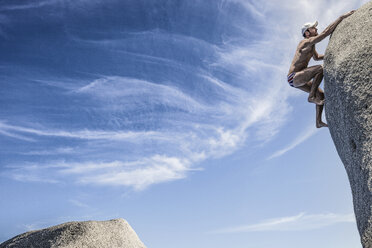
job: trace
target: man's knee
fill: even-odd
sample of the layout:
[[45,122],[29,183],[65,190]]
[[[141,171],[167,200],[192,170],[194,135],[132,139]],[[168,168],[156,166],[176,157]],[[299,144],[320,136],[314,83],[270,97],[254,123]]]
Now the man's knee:
[[318,65],[317,72],[323,74],[323,65]]
[[321,65],[317,65],[315,70],[314,71],[314,79],[318,79],[320,78],[322,79],[324,75],[323,74],[323,66]]

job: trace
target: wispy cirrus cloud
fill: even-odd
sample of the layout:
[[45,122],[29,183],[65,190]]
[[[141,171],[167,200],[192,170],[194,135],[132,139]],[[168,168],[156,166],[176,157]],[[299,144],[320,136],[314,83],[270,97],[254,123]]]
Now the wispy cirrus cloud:
[[120,131],[93,131],[89,130],[71,131],[60,130],[44,129],[39,129],[19,126],[6,124],[4,121],[0,123],[0,133],[7,136],[25,140],[28,141],[32,141],[34,140],[20,135],[15,134],[11,132],[21,133],[30,135],[39,136],[52,136],[64,138],[80,139],[95,140],[103,139],[108,140],[130,140],[137,139],[140,137],[156,136],[157,132],[150,131],[148,132],[136,132],[130,131],[126,132]]
[[137,165],[135,168],[131,169],[115,171],[109,171],[102,174],[98,174],[91,176],[85,176],[80,179],[81,183],[104,185],[131,186],[138,190],[142,190],[150,185],[170,181],[181,179],[186,177],[186,173],[191,170],[196,170],[190,168],[189,160],[172,157],[167,157],[159,155],[156,155],[150,158],[146,158],[140,161],[136,161]]
[[[173,29],[166,30],[167,25],[153,26],[147,29],[109,30],[87,27],[81,33],[72,22],[63,24],[67,47],[77,56],[84,58],[91,52],[94,63],[88,60],[75,66],[88,71],[89,77],[81,79],[67,76],[62,80],[58,77],[38,77],[32,80],[40,85],[54,86],[53,93],[62,103],[52,110],[45,106],[49,111],[38,120],[19,122],[2,117],[0,124],[0,134],[24,142],[36,142],[39,146],[31,151],[18,151],[24,155],[45,156],[54,154],[64,156],[64,162],[46,161],[35,163],[26,160],[9,165],[7,174],[16,180],[31,181],[40,181],[53,175],[51,182],[64,181],[71,176],[72,181],[80,183],[106,185],[121,185],[141,190],[153,184],[185,178],[191,170],[200,168],[202,162],[208,159],[222,157],[237,151],[247,140],[261,144],[270,141],[281,129],[292,109],[288,102],[291,97],[303,94],[287,86],[285,78],[295,47],[300,39],[299,27],[305,19],[311,18],[325,6],[321,1],[291,1],[278,5],[271,2],[254,3],[247,1],[233,0],[221,2],[216,10],[221,18],[236,15],[224,7],[231,3],[239,4],[247,11],[235,23],[227,18],[228,27],[242,31],[238,36],[222,34],[216,35],[216,42],[192,31],[175,33]],[[287,146],[273,154],[270,158],[281,156],[309,138],[315,131],[310,129]],[[7,6],[15,10],[48,6],[49,2],[43,2]],[[48,115],[55,112],[71,121],[58,123]],[[68,111],[62,111],[67,105],[79,117],[84,115],[86,122],[80,122],[82,118],[72,117]],[[297,9],[310,8],[313,12],[300,13],[293,8],[294,4]],[[60,142],[51,147],[42,145],[53,140]],[[83,17],[88,19],[95,14],[85,11]],[[177,24],[178,18],[167,20],[171,24]],[[287,19],[280,15],[288,12],[292,13]],[[327,9],[330,19],[336,14]],[[321,21],[326,23],[328,19],[323,16]],[[107,70],[96,72],[107,65]],[[80,55],[79,51],[90,51]]]
[[[51,177],[53,182],[67,180],[67,175],[72,175],[73,182],[103,185],[119,185],[143,189],[153,184],[185,178],[189,172],[198,168],[199,164],[207,159],[223,157],[239,149],[249,137],[260,142],[270,140],[278,132],[290,109],[285,102],[287,96],[281,86],[274,88],[274,81],[281,72],[281,68],[268,61],[268,53],[262,58],[258,51],[265,51],[266,44],[260,42],[253,46],[225,44],[221,46],[206,42],[196,37],[153,30],[128,34],[122,39],[91,40],[70,34],[69,38],[81,46],[93,46],[105,52],[117,51],[120,57],[124,54],[133,57],[137,62],[175,69],[191,79],[180,80],[180,76],[168,74],[166,80],[155,80],[132,77],[102,75],[83,86],[78,82],[76,88],[70,88],[75,84],[68,83],[66,88],[63,82],[52,82],[39,77],[36,82],[46,85],[59,87],[74,100],[83,100],[93,105],[73,106],[91,114],[90,119],[97,122],[102,120],[115,125],[96,128],[87,127],[82,129],[71,128],[67,125],[58,129],[34,124],[16,125],[9,121],[0,121],[0,130],[7,134],[37,140],[60,140],[67,143],[69,147],[79,150],[89,147],[89,154],[66,152],[57,147],[23,152],[26,156],[32,154],[42,156],[54,153],[70,157],[64,164],[52,161],[8,167],[7,175],[17,180],[42,182],[43,177]],[[237,80],[232,82],[219,78],[212,70],[228,70]],[[270,80],[254,76],[255,72],[266,74],[267,70],[274,71]],[[146,50],[137,51],[136,43],[147,44],[154,48],[150,52]],[[168,53],[169,49],[156,51],[158,46],[169,45],[178,52]],[[263,16],[252,4],[250,11],[257,16]],[[198,63],[186,63],[184,58],[188,56]],[[92,163],[93,153],[102,155]],[[144,150],[136,153],[130,151]],[[267,85],[263,88],[262,81]],[[190,53],[180,53],[184,50]],[[248,29],[246,34],[252,33]]]
[[2,131],[0,128],[0,134],[4,136],[7,136],[13,138],[22,140],[26,141],[33,142],[36,140],[28,137],[25,137],[25,136],[9,132],[3,129]]
[[64,4],[68,4],[75,5],[73,4],[85,5],[89,5],[90,3],[94,3],[96,4],[102,1],[98,0],[94,0],[90,1],[83,0],[69,1],[51,0],[42,0],[32,1],[32,0],[25,3],[18,2],[14,2],[11,4],[6,4],[0,7],[0,11],[9,11],[26,10],[39,8],[53,6],[61,6]]
[[47,164],[35,164],[31,163],[23,165],[18,165],[8,166],[9,169],[1,174],[18,181],[26,182],[57,183],[62,181],[66,181],[66,177],[73,178],[73,183],[100,185],[123,186],[131,187],[136,190],[142,190],[151,185],[174,180],[185,178],[189,171],[201,170],[198,168],[191,168],[190,161],[184,158],[170,157],[162,155],[154,155],[154,156],[134,161],[125,162],[121,161],[105,162],[98,163],[96,162],[83,162],[79,163],[75,162],[70,163],[66,162],[50,162]]
[[261,8],[260,4],[258,4],[255,2],[250,1],[246,0],[223,0],[222,3],[223,4],[227,2],[238,3],[240,4],[250,12],[254,17],[259,18],[264,18],[265,16],[264,10]]
[[21,152],[20,154],[24,155],[41,156],[56,155],[67,154],[71,154],[76,153],[76,152],[73,147],[59,147],[59,148],[43,150],[33,150],[25,152]]
[[302,231],[318,229],[336,224],[345,223],[355,223],[355,216],[353,213],[345,214],[326,213],[322,214],[307,214],[303,212],[296,215],[264,220],[258,223],[225,228],[209,232],[211,234],[220,234],[252,232],[277,231]]
[[275,152],[270,156],[267,158],[270,159],[284,155],[284,154],[293,149],[305,141],[312,136],[318,131],[314,126],[310,126],[302,133],[292,142],[287,146]]
[[86,204],[79,200],[73,199],[71,199],[67,201],[75,206],[82,208],[89,208],[91,207],[87,204]]
[[[262,123],[261,129],[266,131],[259,138],[274,135],[267,132],[278,128],[280,124],[272,125],[271,120],[277,112],[271,95],[265,92],[257,96],[251,94],[238,87],[232,86],[210,74],[205,73],[199,75],[208,86],[216,89],[223,98],[216,97],[212,104],[196,96],[192,97],[175,87],[132,78],[118,77],[103,77],[70,92],[78,97],[86,96],[99,103],[100,109],[97,114],[103,113],[107,115],[118,113],[124,113],[130,108],[136,109],[142,105],[146,109],[153,109],[153,106],[162,106],[173,110],[159,119],[166,124],[166,128],[161,128],[155,131],[147,131],[78,130],[61,130],[38,126],[37,128],[12,125],[5,121],[0,122],[0,129],[14,135],[22,135],[33,139],[44,138],[62,139],[68,141],[97,141],[94,148],[91,143],[88,150],[92,153],[101,153],[109,147],[116,147],[118,153],[110,153],[110,158],[101,157],[101,162],[93,162],[88,160],[76,162],[71,161],[62,163],[51,161],[47,163],[10,167],[8,175],[19,181],[40,182],[49,182],[42,177],[54,178],[51,182],[64,181],[63,177],[67,175],[73,175],[75,182],[88,184],[109,185],[122,185],[142,190],[152,184],[180,179],[186,177],[189,172],[196,169],[197,164],[207,159],[222,157],[236,151],[244,143],[255,124]],[[60,148],[36,150],[25,152],[24,155],[81,155],[81,149],[88,148],[80,143],[79,147],[70,146],[68,150]],[[120,147],[124,148],[137,144],[142,144],[135,149],[150,149],[148,153],[134,156],[128,153],[129,160],[123,162],[123,157],[120,153]],[[140,122],[145,123],[154,121],[147,119],[147,115],[143,115]],[[182,118],[178,121],[174,111],[180,112]],[[153,111],[148,112],[152,120]],[[202,120],[202,116],[210,118]],[[156,143],[156,149],[151,148]],[[142,101],[147,101],[145,106]],[[145,159],[139,157],[148,157]]]
[[[95,98],[99,98],[104,102],[109,102],[112,107],[120,108],[120,106],[123,108],[133,107],[138,108],[139,102],[146,100],[147,108],[157,104],[160,104],[167,107],[173,107],[182,109],[188,112],[204,112],[209,108],[211,111],[211,107],[201,103],[196,100],[175,87],[170,85],[157,84],[149,81],[141,80],[135,78],[119,77],[105,77],[96,80],[76,90],[76,93],[81,94],[88,94]],[[132,97],[129,100],[128,97]]]
[[40,172],[31,174],[27,173],[27,168],[26,170],[22,168],[18,168],[17,170],[14,170],[1,173],[1,175],[6,176],[16,181],[25,182],[40,183],[44,183],[53,184],[60,183],[60,181],[53,179],[49,179],[46,175],[42,175]]
[[31,9],[38,8],[46,6],[54,5],[61,2],[58,0],[47,0],[45,1],[33,1],[35,2],[30,1],[30,3],[22,4],[13,4],[5,5],[0,7],[0,10],[4,11],[5,10],[18,10]]

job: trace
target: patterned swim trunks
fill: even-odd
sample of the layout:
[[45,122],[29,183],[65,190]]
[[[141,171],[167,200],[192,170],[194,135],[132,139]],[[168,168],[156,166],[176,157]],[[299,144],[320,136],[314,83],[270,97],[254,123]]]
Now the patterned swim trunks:
[[290,86],[293,87],[294,87],[293,82],[295,74],[295,72],[294,72],[290,74],[289,74],[287,78],[287,80]]

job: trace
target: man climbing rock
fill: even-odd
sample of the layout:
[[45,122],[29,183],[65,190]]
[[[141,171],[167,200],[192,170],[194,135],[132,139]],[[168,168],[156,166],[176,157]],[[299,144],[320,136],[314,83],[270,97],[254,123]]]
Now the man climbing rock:
[[310,23],[305,23],[302,28],[302,34],[304,38],[298,45],[292,62],[288,74],[287,79],[290,86],[298,88],[309,93],[308,101],[316,104],[316,127],[319,128],[329,126],[321,120],[324,102],[324,93],[319,87],[320,84],[323,78],[323,65],[317,65],[308,67],[308,63],[312,57],[315,61],[323,60],[324,56],[318,54],[315,48],[315,44],[319,42],[332,33],[340,22],[347,17],[353,14],[356,11],[350,11],[340,17],[326,28],[322,33],[318,35],[317,28],[318,22]]

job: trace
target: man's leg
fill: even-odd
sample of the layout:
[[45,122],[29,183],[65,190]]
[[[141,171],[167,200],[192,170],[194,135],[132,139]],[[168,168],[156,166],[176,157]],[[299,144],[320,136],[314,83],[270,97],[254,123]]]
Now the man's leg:
[[319,128],[324,127],[328,127],[328,125],[321,120],[322,114],[323,109],[324,105],[316,105],[316,127]]
[[[322,112],[323,112],[324,105],[316,105],[316,127],[319,128],[324,127],[328,127],[328,125],[321,120],[322,116]],[[318,89],[315,94],[315,97],[321,100],[324,100],[324,92],[320,89],[322,88],[318,88]]]
[[321,100],[315,97],[315,93],[317,90],[322,80],[323,76],[323,67],[320,65],[315,65],[317,66],[312,66],[305,69],[301,71],[296,73],[294,77],[293,83],[296,88],[298,88],[301,86],[305,85],[312,79],[313,83],[312,81],[311,89],[309,90],[309,94],[308,101],[314,103],[318,105],[323,105],[325,100]]
[[312,83],[311,90],[309,94],[308,101],[311,102],[312,102],[318,105],[322,105],[324,104],[324,100],[318,101],[315,96],[315,95],[320,84],[323,78],[323,67],[321,66],[319,70],[315,76]]
[[[322,113],[324,105],[316,105],[316,127],[319,128],[324,127],[328,127],[328,125],[322,121]],[[299,86],[298,88],[308,93],[310,93],[310,92],[312,88],[312,83],[311,81],[306,84],[302,86]],[[319,87],[315,94],[316,98],[319,100],[324,100],[324,94],[323,92]]]

